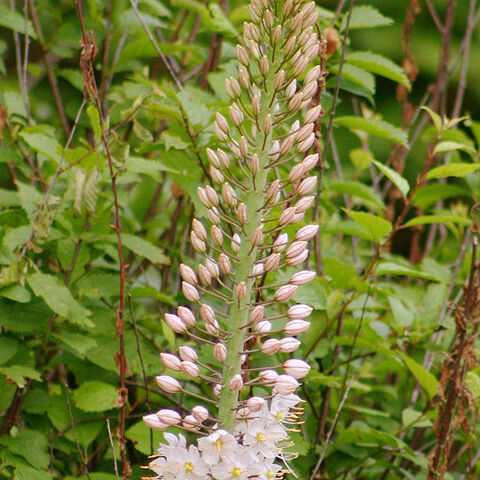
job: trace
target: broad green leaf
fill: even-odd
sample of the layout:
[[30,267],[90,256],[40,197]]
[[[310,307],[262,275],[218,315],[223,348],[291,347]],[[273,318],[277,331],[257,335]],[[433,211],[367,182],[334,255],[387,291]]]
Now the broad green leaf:
[[[373,95],[375,94],[375,77],[370,73],[364,69],[358,66],[345,63],[342,69],[342,78],[346,79],[355,84],[359,85]],[[330,72],[334,74],[338,74],[339,68],[333,65],[330,69]]]
[[362,183],[356,182],[339,182],[335,181],[330,184],[327,191],[332,191],[344,194],[364,200],[364,204],[368,207],[378,212],[384,209],[385,207],[383,200],[372,188]]
[[457,150],[461,150],[473,155],[476,153],[475,149],[469,145],[452,141],[442,141],[437,144],[434,149],[434,153],[439,154],[453,151]]
[[90,381],[82,384],[79,388],[75,390],[73,396],[75,404],[81,410],[88,412],[100,412],[112,409],[114,408],[117,396],[117,392],[114,386],[104,382],[98,381]]
[[431,184],[425,185],[417,190],[413,199],[413,204],[423,209],[426,209],[435,204],[439,200],[455,197],[471,197],[471,193],[466,187],[458,185],[432,183]]
[[11,358],[15,355],[18,349],[18,342],[14,338],[0,337],[0,365],[4,364]]
[[437,394],[438,388],[438,382],[434,375],[425,369],[422,365],[418,363],[406,354],[402,354],[401,356],[405,364],[426,392],[431,399]]
[[370,234],[371,240],[377,243],[383,238],[391,232],[392,228],[392,224],[388,221],[380,217],[364,212],[357,212],[347,209],[343,210],[356,222],[360,225]]
[[7,287],[0,290],[0,296],[7,298],[16,302],[22,303],[26,303],[30,302],[31,298],[31,294],[29,290],[24,287],[20,285],[12,285]]
[[55,138],[50,137],[42,133],[23,131],[19,134],[27,144],[36,151],[43,154],[58,163],[60,163],[61,159],[62,152],[62,148]]
[[[161,249],[141,237],[130,234],[123,233],[121,237],[123,245],[138,255],[145,258],[155,264],[169,264],[170,262],[169,258],[165,255]],[[111,235],[111,239],[116,241],[116,236]]]
[[142,0],[138,3],[141,4],[148,5],[148,6],[153,12],[156,16],[171,17],[172,15],[171,13],[160,0]]
[[55,276],[39,272],[27,276],[27,282],[35,294],[43,298],[47,304],[54,312],[76,324],[86,327],[92,327],[93,323],[88,318],[90,312],[75,300],[66,286]]
[[0,204],[3,208],[20,206],[20,200],[17,193],[15,191],[6,189],[0,188]]
[[77,352],[83,357],[87,351],[91,348],[96,347],[97,343],[95,339],[85,335],[78,334],[73,332],[66,331],[61,333],[54,333],[53,336],[67,345]]
[[422,278],[436,281],[441,283],[442,279],[435,275],[413,268],[402,265],[392,262],[384,262],[379,265],[376,269],[377,275],[398,275],[411,277],[418,278]]
[[472,223],[470,219],[463,217],[456,216],[452,215],[431,215],[429,216],[422,216],[414,218],[405,223],[401,228],[406,228],[417,225],[425,225],[437,223],[443,223],[445,224],[450,223],[464,225],[468,226]]
[[327,300],[325,291],[320,279],[316,277],[313,281],[299,289],[297,291],[293,298],[296,302],[301,303],[305,303],[311,306],[317,310],[326,310],[326,302]]
[[373,160],[373,156],[371,152],[362,148],[354,148],[356,149],[351,149],[349,153],[350,159],[353,164],[357,170],[363,170],[367,168]]
[[42,381],[40,373],[34,369],[25,365],[12,365],[10,366],[0,367],[0,374],[10,377],[16,384],[20,386],[24,386],[27,378],[38,381]]
[[4,327],[7,331],[20,332],[33,332],[38,333],[44,329],[48,323],[49,316],[51,315],[51,311],[40,298],[35,298],[30,302],[24,304],[0,298],[0,325]]
[[[126,432],[126,437],[131,440],[137,450],[146,455],[150,455],[152,453],[151,448],[151,438],[152,430],[146,426],[143,421],[139,421],[128,429]],[[164,441],[163,434],[159,431],[153,430],[153,446],[154,452],[159,443]]]
[[38,469],[43,469],[47,467],[50,460],[50,456],[48,453],[48,442],[46,437],[40,433],[40,432],[28,429],[23,429],[15,436],[2,436],[0,442],[1,444],[6,445],[11,452],[24,458],[29,464]]
[[52,480],[52,475],[48,472],[42,469],[42,470],[32,467],[26,464],[15,464],[15,475],[13,480]]
[[345,116],[341,117],[337,117],[334,121],[336,125],[345,127],[353,130],[358,130],[366,132],[370,134],[402,145],[408,148],[408,138],[406,133],[400,129],[383,120],[369,119],[361,117],[351,116]]
[[[385,26],[390,26],[394,21],[390,18],[385,16],[375,8],[368,5],[363,5],[354,7],[350,21],[350,29],[354,29],[371,28]],[[341,30],[346,30],[347,14],[345,14],[342,21]]]
[[434,125],[436,131],[440,133],[443,129],[443,121],[441,116],[430,108],[430,107],[426,106],[422,106],[421,109],[425,110],[429,115]]
[[405,197],[409,191],[410,187],[408,181],[393,169],[375,160],[372,160],[372,164],[373,162],[381,172],[385,174],[390,181],[398,188],[403,195]]
[[428,173],[425,179],[432,179],[446,177],[464,177],[480,168],[480,163],[452,163],[431,169]]
[[167,295],[159,291],[152,287],[140,286],[136,286],[131,289],[129,293],[134,298],[153,298],[170,305],[174,305],[175,303],[173,299]]
[[26,24],[24,15],[18,11],[14,11],[10,8],[5,5],[0,5],[0,26],[4,27],[13,31],[15,31],[25,35],[26,34],[33,39],[37,38],[32,22],[28,19]]
[[402,424],[406,427],[414,427],[419,428],[432,427],[432,422],[424,417],[424,413],[408,408],[402,411]]
[[389,59],[381,55],[368,51],[357,51],[347,55],[347,61],[351,64],[361,67],[363,69],[392,80],[404,86],[409,90],[411,89],[410,83],[403,69],[399,66]]

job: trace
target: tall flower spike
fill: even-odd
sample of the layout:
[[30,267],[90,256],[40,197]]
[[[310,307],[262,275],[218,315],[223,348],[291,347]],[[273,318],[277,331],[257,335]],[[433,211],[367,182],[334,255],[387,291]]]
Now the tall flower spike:
[[[309,256],[308,243],[317,233],[317,225],[302,225],[291,239],[282,230],[301,221],[315,199],[311,195],[316,179],[308,174],[317,164],[319,155],[307,153],[315,141],[314,123],[322,113],[321,106],[310,105],[322,73],[320,65],[307,68],[319,51],[318,37],[312,27],[316,20],[315,3],[302,0],[252,0],[249,9],[252,21],[244,25],[243,44],[235,47],[239,63],[238,80],[232,77],[225,80],[225,91],[232,100],[227,118],[219,113],[215,116],[214,131],[223,148],[206,150],[213,182],[219,186],[217,190],[210,185],[198,188],[198,198],[206,208],[209,225],[202,219],[193,220],[190,238],[194,251],[206,257],[196,271],[183,263],[180,267],[183,294],[189,304],[165,315],[165,323],[186,341],[205,343],[212,350],[211,358],[198,357],[192,346],[182,345],[178,353],[165,353],[160,357],[170,373],[182,371],[182,383],[167,374],[156,377],[159,387],[169,393],[191,394],[196,400],[204,394],[198,388],[198,380],[211,382],[211,396],[206,407],[197,404],[183,419],[171,409],[161,409],[156,416],[147,415],[144,422],[152,428],[163,429],[171,425],[204,435],[188,448],[185,436],[165,433],[166,444],[161,444],[157,458],[149,466],[161,479],[216,480],[225,478],[271,480],[283,469],[275,460],[284,460],[283,450],[288,444],[287,424],[298,422],[295,406],[301,400],[295,393],[301,379],[310,372],[308,364],[302,359],[289,358],[301,346],[296,336],[305,332],[311,324],[306,319],[313,310],[307,305],[294,303],[296,291],[315,277],[315,272],[291,268],[302,263]],[[272,273],[288,267],[289,282],[278,286]]]

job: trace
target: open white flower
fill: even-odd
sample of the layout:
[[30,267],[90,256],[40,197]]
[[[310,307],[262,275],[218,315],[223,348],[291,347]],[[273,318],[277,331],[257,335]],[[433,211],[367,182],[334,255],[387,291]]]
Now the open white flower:
[[198,446],[202,454],[204,461],[210,465],[215,464],[224,459],[229,458],[233,455],[238,444],[235,438],[227,432],[223,430],[218,430],[208,436],[200,438],[198,441]]
[[221,462],[212,467],[212,474],[216,480],[248,480],[252,475],[253,460],[251,452],[245,447],[238,445],[236,455]]
[[259,419],[248,423],[248,427],[243,439],[243,444],[248,447],[257,454],[260,454],[267,458],[273,459],[276,455],[275,440],[280,439],[286,436],[285,431],[281,432],[281,436],[279,439],[279,432],[271,428],[267,422],[263,419]]

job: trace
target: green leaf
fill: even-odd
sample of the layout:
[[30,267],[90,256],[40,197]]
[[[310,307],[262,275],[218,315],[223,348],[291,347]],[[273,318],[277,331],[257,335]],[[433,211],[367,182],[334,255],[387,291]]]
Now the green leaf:
[[72,296],[67,287],[57,278],[51,275],[38,272],[27,276],[27,282],[32,289],[35,295],[42,297],[50,308],[59,315],[69,320],[73,323],[86,327],[92,327],[93,323],[88,318],[90,312],[79,304]]
[[0,367],[0,373],[11,378],[16,384],[20,386],[24,386],[27,378],[38,381],[42,381],[41,374],[34,369],[25,365],[12,365],[10,366]]
[[409,267],[392,262],[384,262],[379,265],[376,270],[377,275],[399,275],[412,277],[417,278],[422,278],[436,281],[441,283],[442,279],[437,276],[427,272],[420,271],[420,270]]
[[377,243],[383,238],[391,232],[392,228],[392,224],[388,221],[382,218],[368,213],[362,212],[357,212],[347,209],[343,209],[353,220],[363,227],[364,230],[370,234],[371,240]]
[[[342,71],[342,78],[346,79],[355,84],[359,85],[373,95],[375,94],[375,77],[370,73],[364,69],[358,66],[350,64],[344,64]],[[339,71],[339,67],[334,65],[330,68],[330,72],[337,75]]]
[[74,391],[73,397],[77,408],[87,412],[100,412],[113,409],[115,405],[117,394],[116,390],[114,386],[100,381],[90,381],[82,384],[79,388]]
[[18,349],[18,342],[12,338],[0,337],[0,364],[4,364],[13,357],[16,353]]
[[434,125],[436,131],[439,133],[443,130],[443,122],[441,116],[430,108],[430,107],[426,106],[422,106],[421,109],[425,110],[429,115]]
[[432,422],[428,419],[424,419],[424,413],[408,408],[402,411],[402,423],[404,426],[415,427],[419,428],[432,427]]
[[5,288],[0,291],[0,296],[7,298],[16,302],[22,303],[26,303],[30,302],[31,298],[31,294],[29,290],[24,287],[20,285],[12,285]]
[[443,223],[445,224],[450,223],[464,225],[468,226],[472,223],[470,219],[463,217],[456,216],[452,215],[431,215],[429,216],[422,216],[414,218],[405,223],[401,228],[406,228],[417,225],[425,225],[439,223]]
[[402,145],[408,148],[408,138],[406,133],[400,129],[383,120],[369,119],[361,117],[351,116],[345,116],[341,117],[337,117],[334,121],[336,125],[345,127],[354,130],[358,130],[366,132],[370,134]]
[[152,287],[140,286],[136,286],[131,289],[129,293],[134,298],[153,298],[170,305],[175,305],[175,301],[167,295],[159,291]]
[[434,153],[439,154],[459,150],[461,150],[473,155],[477,152],[475,149],[469,145],[462,143],[451,141],[442,141],[437,144],[434,149]]
[[47,468],[50,460],[50,457],[48,453],[48,442],[46,437],[40,433],[33,430],[25,429],[18,432],[16,436],[1,437],[0,443],[7,446],[10,452],[23,457],[29,464],[38,469],[42,469]]
[[369,166],[373,159],[373,156],[371,152],[362,148],[356,148],[351,150],[350,150],[349,154],[351,162],[352,162],[356,169],[360,171],[365,169]]
[[434,375],[425,369],[422,365],[418,363],[407,355],[403,353],[401,356],[405,364],[418,381],[431,399],[437,394],[438,388],[438,382]]
[[0,205],[5,208],[9,207],[13,207],[20,206],[20,200],[17,193],[15,191],[6,189],[0,188]]
[[[37,37],[33,25],[29,19],[26,25],[24,15],[16,11],[12,11],[12,9],[6,6],[0,5],[0,26],[4,27],[11,30],[18,32],[25,35],[27,33],[29,37],[36,39]],[[27,28],[27,32],[25,30],[25,25]]]
[[60,163],[61,160],[62,148],[55,138],[50,137],[42,133],[31,133],[27,131],[23,131],[19,134],[27,144],[33,149],[38,152],[43,154],[57,163]]
[[296,302],[309,304],[311,306],[316,310],[325,310],[327,301],[326,293],[320,279],[316,277],[313,281],[299,289],[298,289],[293,298]]
[[426,179],[430,179],[446,177],[464,177],[480,168],[480,164],[464,163],[451,163],[433,169],[428,172]]
[[90,337],[76,333],[66,331],[61,333],[54,333],[53,336],[61,341],[70,347],[77,352],[83,357],[87,351],[91,348],[95,347],[97,344],[96,340]]
[[375,160],[372,160],[372,164],[373,162],[381,172],[385,174],[390,181],[398,188],[405,198],[410,188],[408,181],[398,173],[394,170],[387,166]]
[[377,211],[382,211],[385,207],[384,203],[382,199],[373,188],[358,182],[341,182],[333,181],[329,186],[328,190],[344,194],[362,199],[367,207]]
[[366,70],[394,81],[404,86],[409,90],[411,88],[410,83],[403,69],[399,66],[389,59],[381,55],[368,51],[357,51],[347,55],[347,61],[351,64],[358,66]]
[[[155,264],[169,264],[170,262],[169,258],[165,255],[161,249],[141,237],[130,234],[123,233],[121,237],[123,245],[138,255],[145,258]],[[116,236],[111,234],[110,240],[116,242]]]
[[479,376],[475,373],[471,371],[469,371],[468,373],[467,371],[465,382],[466,384],[473,394],[477,400],[480,396],[480,376]]
[[[389,26],[394,23],[392,19],[383,15],[377,9],[367,5],[355,6],[352,12],[349,29],[375,28],[373,27]],[[341,30],[345,30],[347,21],[347,13],[343,18]]]
[[[136,450],[137,450],[146,455],[151,455],[151,440],[152,430],[146,426],[143,421],[139,421],[128,429],[126,432],[126,437],[134,443]],[[159,431],[153,430],[153,449],[156,450],[158,443],[163,442],[163,434]]]
[[471,192],[463,186],[458,185],[433,183],[431,184],[425,185],[417,190],[413,199],[413,204],[423,209],[426,209],[435,204],[439,200],[455,197],[471,197]]

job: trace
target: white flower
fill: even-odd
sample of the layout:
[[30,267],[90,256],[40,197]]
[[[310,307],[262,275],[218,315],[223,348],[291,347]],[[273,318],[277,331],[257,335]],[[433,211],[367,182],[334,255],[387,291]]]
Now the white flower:
[[252,469],[251,473],[258,476],[254,480],[275,480],[280,472],[281,472],[282,468],[281,466],[267,461],[258,462]]
[[198,441],[198,446],[202,454],[204,461],[211,465],[215,464],[227,457],[229,458],[234,454],[237,443],[236,439],[229,433],[223,430],[219,430],[206,437],[200,438]]
[[275,448],[275,441],[286,436],[284,430],[279,438],[278,432],[270,428],[268,423],[265,422],[265,419],[259,419],[249,423],[243,439],[243,444],[249,447],[251,451],[256,454],[260,454],[267,458],[273,459],[276,455]]
[[251,453],[244,447],[237,444],[237,451],[235,455],[222,462],[217,464],[212,467],[212,474],[216,480],[249,480],[252,475],[252,460]]

